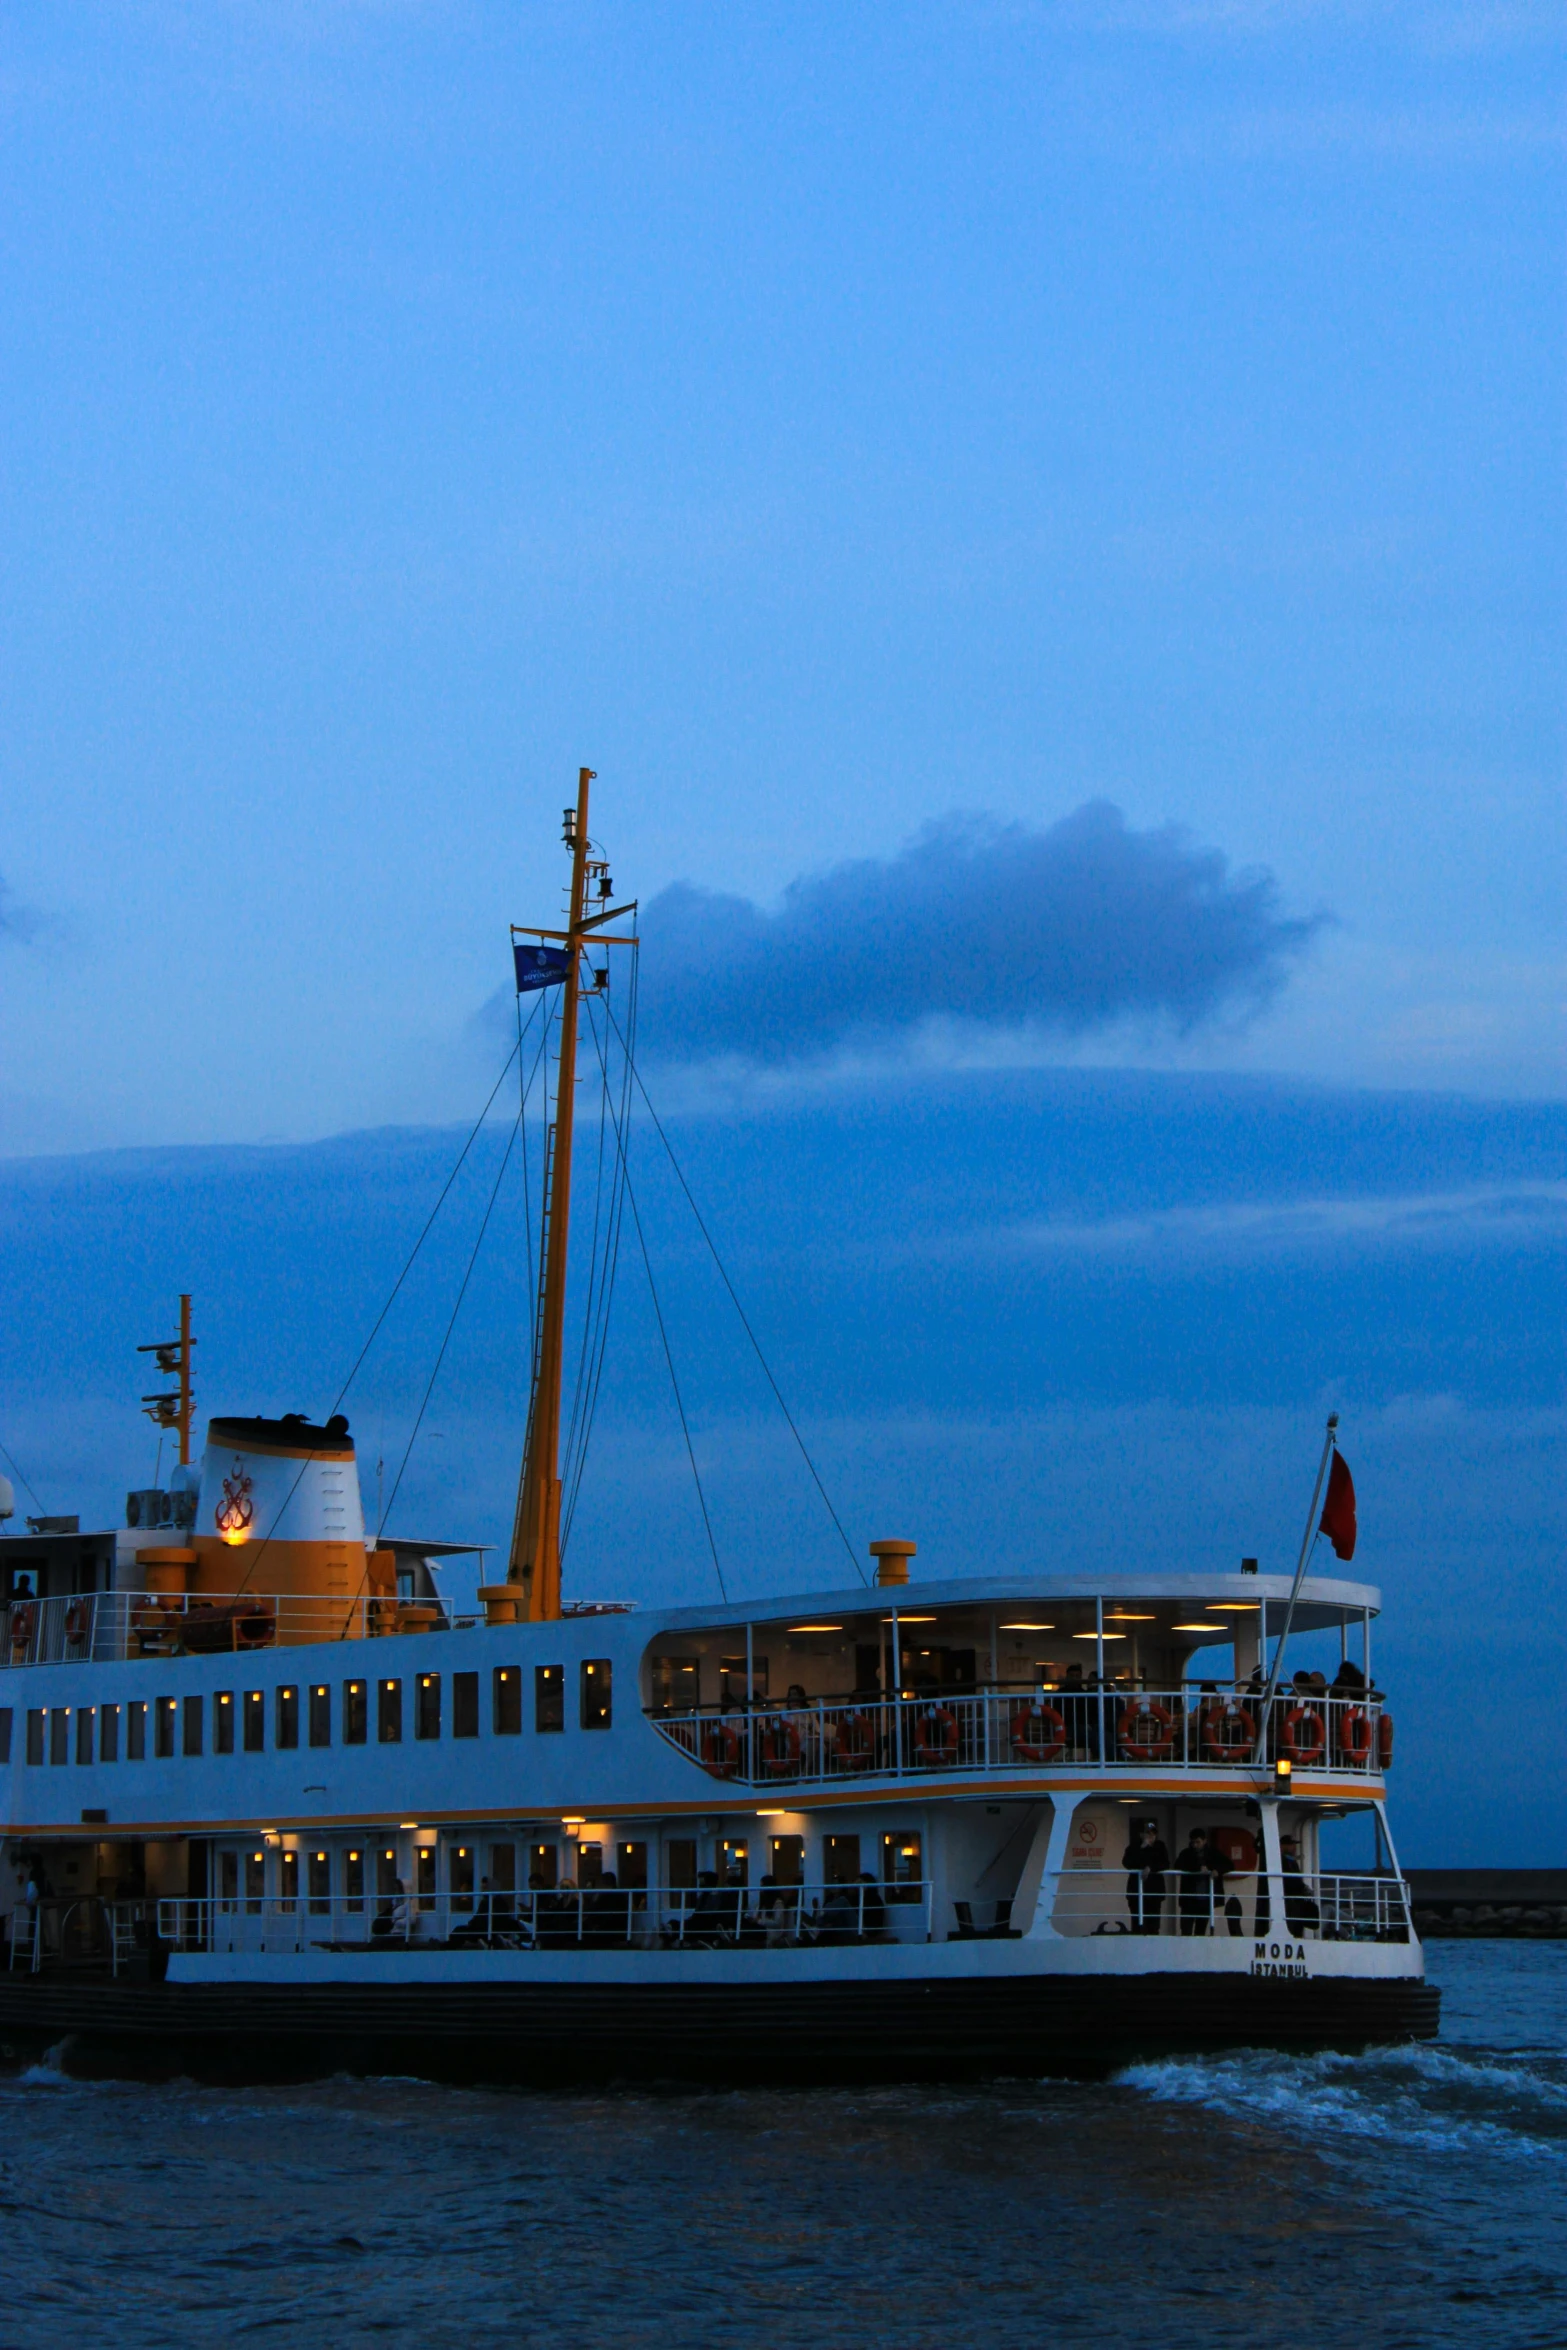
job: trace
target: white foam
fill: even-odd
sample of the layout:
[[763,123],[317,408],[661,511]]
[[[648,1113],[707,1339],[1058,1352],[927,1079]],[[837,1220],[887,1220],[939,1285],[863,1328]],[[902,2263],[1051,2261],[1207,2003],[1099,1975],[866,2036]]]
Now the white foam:
[[1375,2050],[1361,2056],[1334,2054],[1300,2057],[1250,2050],[1213,2058],[1170,2059],[1123,2068],[1117,2082],[1161,2102],[1200,2104],[1240,2121],[1274,2123],[1325,2151],[1335,2143],[1378,2141],[1450,2151],[1477,2150],[1567,2161],[1567,2085],[1526,2065],[1428,2047]]

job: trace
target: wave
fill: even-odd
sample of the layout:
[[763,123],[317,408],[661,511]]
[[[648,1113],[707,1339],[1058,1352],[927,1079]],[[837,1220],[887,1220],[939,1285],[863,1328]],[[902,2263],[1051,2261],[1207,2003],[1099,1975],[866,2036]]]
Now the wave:
[[1118,2084],[1160,2102],[1204,2105],[1237,2121],[1280,2126],[1297,2139],[1305,2132],[1321,2150],[1373,2140],[1449,2153],[1466,2151],[1567,2162],[1567,2068],[1557,2056],[1538,2064],[1422,2046],[1375,2050],[1356,2056],[1337,2054],[1291,2057],[1260,2050],[1209,2058],[1175,2058],[1132,2065],[1115,2075]]

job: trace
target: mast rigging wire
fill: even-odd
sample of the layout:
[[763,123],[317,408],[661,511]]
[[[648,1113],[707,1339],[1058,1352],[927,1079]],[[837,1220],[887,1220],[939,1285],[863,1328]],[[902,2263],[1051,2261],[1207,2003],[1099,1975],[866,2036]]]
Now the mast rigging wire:
[[[583,1480],[605,1363],[625,1208],[624,1165],[618,1137],[626,1131],[631,1100],[629,1059],[623,1057],[618,1115],[613,1105],[606,1049],[598,1034],[591,995],[586,999],[589,1025],[601,1067],[600,1191],[605,1114],[613,1121],[616,1133],[616,1152],[611,1174],[611,1193],[602,1258],[597,1256],[598,1194],[595,1203],[594,1251],[589,1268],[596,1266],[597,1296],[594,1302],[590,1276],[590,1309],[584,1320],[584,1337],[565,1455],[561,1548],[563,1558]],[[635,1037],[638,959],[633,951],[627,1015],[628,1032]]]
[[[649,1254],[629,1174],[624,1135],[611,1113],[624,1188],[648,1281],[650,1296],[670,1378],[708,1543],[721,1593],[727,1604],[728,1595],[674,1364],[672,1351],[659,1302]],[[590,1021],[590,1029],[602,1061],[603,1048],[595,1025]]]
[[[766,1359],[684,1175],[634,1060],[632,1066],[635,1082],[665,1150],[687,1202],[769,1386],[859,1579],[869,1587],[870,1579],[853,1548]],[[606,1016],[613,1024],[613,1014],[606,1004]],[[622,1036],[622,1046],[629,1056],[630,1048]]]
[[0,1442],[0,1457],[4,1458],[17,1479],[37,1506],[40,1514],[44,1514],[44,1506],[35,1490],[7,1448]]
[[389,1497],[377,1528],[378,1545],[396,1498],[427,1407],[442,1366],[493,1212],[511,1157],[521,1123],[520,1112],[508,1139],[457,1296]]

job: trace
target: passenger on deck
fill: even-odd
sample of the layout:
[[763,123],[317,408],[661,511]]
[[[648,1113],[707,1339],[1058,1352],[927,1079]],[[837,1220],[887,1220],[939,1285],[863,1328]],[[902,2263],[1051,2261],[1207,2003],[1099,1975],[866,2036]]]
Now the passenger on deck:
[[789,1686],[786,1698],[786,1707],[791,1710],[807,1708],[809,1702],[802,1684],[795,1683]]
[[1158,1934],[1162,1913],[1169,1860],[1167,1849],[1158,1834],[1156,1821],[1134,1820],[1130,1840],[1122,1859],[1127,1871],[1126,1896],[1134,1934]]
[[716,1871],[699,1871],[697,1898],[689,1913],[684,1939],[686,1943],[709,1948],[722,1946],[732,1940],[736,1914],[735,1895],[720,1886]]
[[887,1916],[884,1898],[876,1879],[868,1874],[862,1874],[859,1881],[862,1891],[860,1925],[866,1937],[883,1937],[887,1930]]
[[1215,1897],[1215,1881],[1210,1862],[1207,1831],[1200,1827],[1192,1827],[1186,1844],[1176,1858],[1175,1868],[1179,1875],[1178,1904],[1182,1936],[1205,1936],[1212,1925]]
[[816,1939],[821,1945],[835,1946],[853,1944],[860,1939],[860,1888],[854,1883],[829,1885],[824,1899]]
[[761,1894],[758,1911],[758,1927],[763,1945],[770,1948],[780,1947],[793,1937],[797,1897],[792,1890],[779,1887],[771,1874],[761,1878]]
[[1293,1834],[1281,1837],[1281,1867],[1286,1925],[1291,1934],[1301,1938],[1308,1931],[1316,1931],[1320,1923],[1320,1910],[1302,1870],[1299,1841]]
[[1360,1667],[1347,1657],[1342,1660],[1329,1691],[1332,1697],[1353,1700],[1364,1696],[1366,1686],[1365,1677]]
[[1060,1687],[1061,1711],[1065,1720],[1067,1753],[1070,1759],[1083,1759],[1087,1751],[1089,1702],[1084,1692],[1083,1667],[1074,1660],[1067,1665]]
[[449,1940],[486,1939],[490,1931],[491,1881],[487,1876],[481,1879],[480,1891],[468,1916],[451,1929]]
[[394,1880],[396,1891],[393,1897],[383,1897],[379,1914],[372,1920],[371,1929],[372,1937],[382,1939],[403,1939],[407,1937],[410,1915],[405,1883],[400,1877]]

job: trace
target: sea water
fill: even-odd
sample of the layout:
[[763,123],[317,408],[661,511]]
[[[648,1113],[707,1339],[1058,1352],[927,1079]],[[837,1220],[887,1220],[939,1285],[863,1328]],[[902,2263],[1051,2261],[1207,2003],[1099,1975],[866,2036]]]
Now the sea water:
[[0,2084],[0,2195],[4,2208],[0,2344],[181,2343],[291,2336],[308,2343],[592,2345],[900,2345],[912,2350],[1049,2350],[1052,2343],[1347,2350],[1567,2343],[1567,1943],[1436,1943],[1428,1962],[1445,1995],[1442,2041],[1427,2047],[1301,2059],[1262,2051],[1139,2064],[1096,2082],[1013,2079],[984,2087],[563,2097],[451,2089],[415,2079],[331,2080],[304,2088],[235,2090],[77,2081],[46,2063]]

